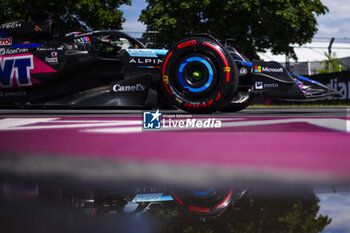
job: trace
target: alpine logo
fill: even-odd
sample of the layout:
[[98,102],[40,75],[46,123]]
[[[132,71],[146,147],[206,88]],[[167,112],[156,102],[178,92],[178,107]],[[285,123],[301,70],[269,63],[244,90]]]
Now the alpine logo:
[[145,90],[146,89],[144,85],[137,83],[139,84],[131,85],[125,85],[115,84],[112,88],[113,91],[116,92],[140,92]]
[[7,57],[0,58],[0,86],[3,87],[13,87],[14,82],[13,80],[15,79],[18,86],[28,86],[32,85],[30,77],[30,70],[34,69],[33,56],[31,55],[25,55],[27,56]]
[[8,37],[10,38],[0,38],[0,47],[2,45],[3,46],[7,46],[12,45],[12,37]]
[[156,58],[136,58],[138,59],[132,58],[129,62],[129,63],[142,64],[157,64],[157,65],[162,63],[162,59]]

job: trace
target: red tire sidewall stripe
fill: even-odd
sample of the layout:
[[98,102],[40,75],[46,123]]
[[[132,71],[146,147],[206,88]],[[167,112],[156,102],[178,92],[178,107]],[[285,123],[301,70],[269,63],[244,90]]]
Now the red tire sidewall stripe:
[[163,82],[167,92],[171,95],[172,95],[172,93],[169,88],[167,84],[164,80],[166,65],[169,59],[173,53],[171,50],[167,56],[163,64],[162,77]]
[[221,207],[223,205],[228,201],[232,194],[233,190],[231,189],[229,193],[226,197],[222,202],[215,206],[216,209]]
[[[228,63],[225,57],[219,49],[218,49],[213,45],[209,43],[205,42],[203,42],[203,46],[204,45],[208,46],[216,51],[220,56],[224,62],[225,66],[225,67],[229,67]],[[230,72],[226,71],[226,82],[229,82],[230,78]]]
[[183,202],[178,198],[176,194],[172,191],[172,195],[182,206],[183,204]]

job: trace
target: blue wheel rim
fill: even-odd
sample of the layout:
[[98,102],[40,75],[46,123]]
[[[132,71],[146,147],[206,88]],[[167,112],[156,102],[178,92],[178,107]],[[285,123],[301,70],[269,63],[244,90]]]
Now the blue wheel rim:
[[189,187],[189,190],[193,192],[195,195],[202,196],[207,195],[213,192],[214,190],[213,186],[212,188],[211,186],[209,189],[201,191],[193,189],[194,188]]
[[[178,74],[179,80],[183,87],[191,92],[198,93],[203,91],[207,89],[211,84],[213,80],[213,70],[209,63],[204,59],[200,57],[190,57],[183,61],[183,62],[180,66]],[[186,84],[183,79],[183,71],[186,66],[187,65],[191,62],[193,62],[194,61],[200,62],[205,65],[208,70],[209,76],[208,80],[202,87],[196,88],[191,87]]]

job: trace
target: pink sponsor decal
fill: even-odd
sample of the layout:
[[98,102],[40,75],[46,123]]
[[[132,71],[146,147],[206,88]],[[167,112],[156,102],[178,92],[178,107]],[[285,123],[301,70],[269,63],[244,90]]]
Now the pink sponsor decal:
[[45,63],[30,53],[26,53],[22,54],[17,54],[0,56],[0,88],[7,88],[20,87],[31,86],[35,83],[39,83],[39,81],[33,78],[30,74],[45,73],[51,73],[56,71]]

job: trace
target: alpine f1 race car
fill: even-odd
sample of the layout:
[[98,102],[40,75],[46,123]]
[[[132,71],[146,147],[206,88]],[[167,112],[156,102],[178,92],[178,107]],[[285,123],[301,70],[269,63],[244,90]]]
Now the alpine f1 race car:
[[111,213],[126,214],[135,214],[139,213],[147,208],[151,205],[167,202],[175,202],[183,211],[200,216],[211,217],[216,217],[221,215],[228,208],[235,205],[244,195],[248,190],[241,187],[236,189],[228,187],[210,187],[204,188],[184,187],[173,190],[165,187],[140,187],[131,189],[130,188],[116,192],[98,193],[82,194],[70,193],[69,199],[74,208],[80,208],[80,211],[91,216],[98,214],[103,214],[103,215]]
[[212,36],[205,34],[196,34],[173,45],[169,50],[157,49],[148,49],[139,41],[120,31],[108,30],[94,31],[85,33],[73,32],[62,38],[55,34],[56,28],[51,20],[43,22],[17,22],[2,24],[0,30],[0,104],[24,107],[62,107],[85,108],[97,107],[122,108],[156,108],[167,109],[175,107],[194,113],[206,113],[218,111],[235,112],[248,106],[254,96],[263,96],[276,99],[300,101],[319,100],[331,96],[340,98],[340,94],[320,83],[287,71],[277,62],[251,61],[231,47],[225,47]]

